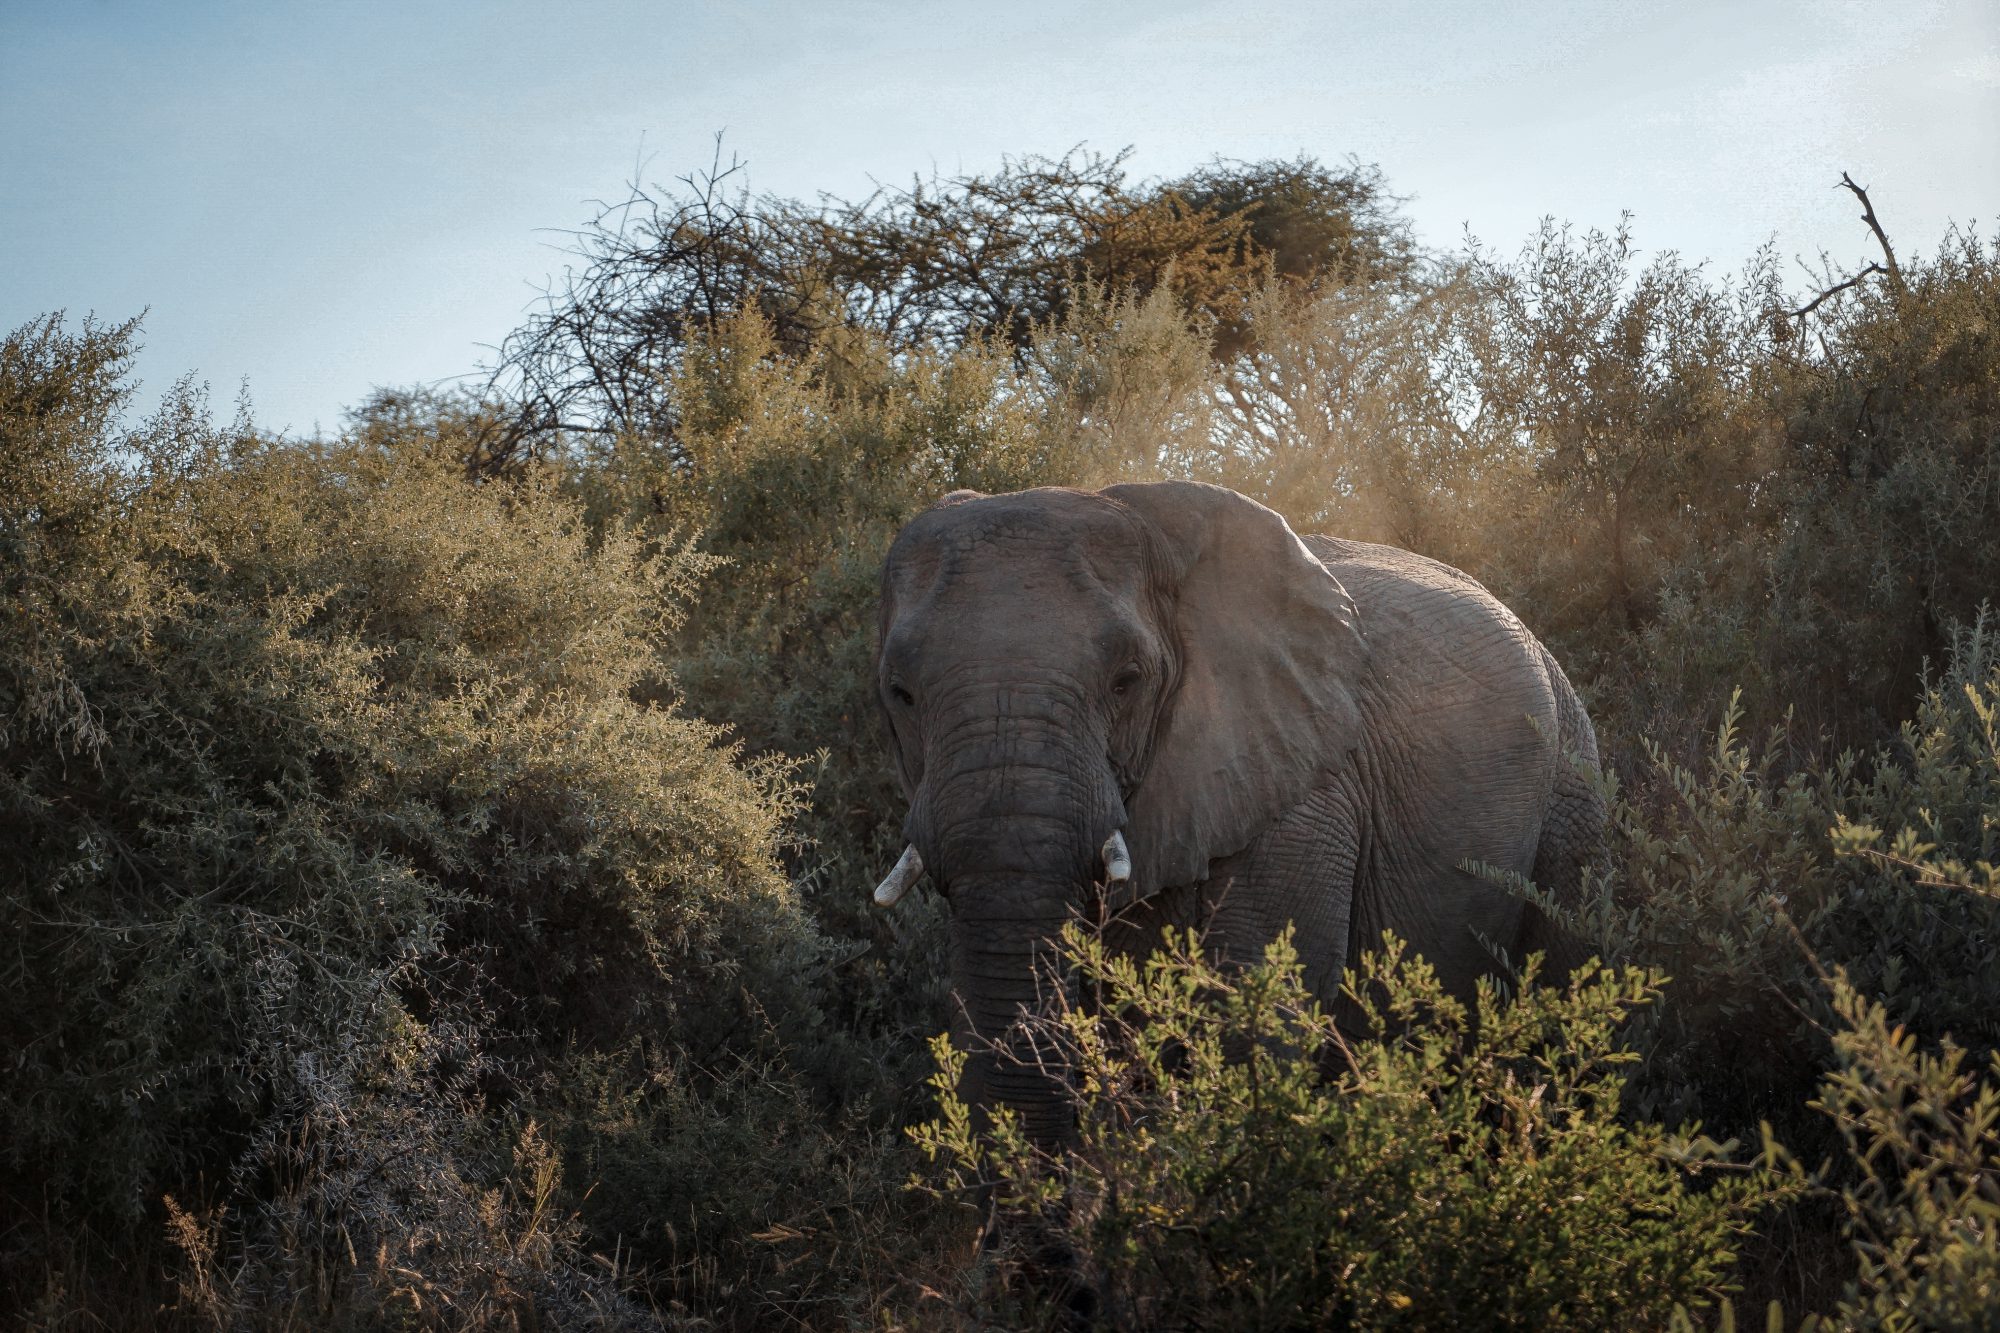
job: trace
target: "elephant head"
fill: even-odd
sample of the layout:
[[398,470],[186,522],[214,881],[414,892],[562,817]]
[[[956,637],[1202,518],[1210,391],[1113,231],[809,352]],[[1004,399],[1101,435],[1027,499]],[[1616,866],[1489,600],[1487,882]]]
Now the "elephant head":
[[1317,775],[1344,760],[1358,740],[1365,651],[1351,598],[1278,514],[1229,490],[1189,482],[1041,490],[994,496],[958,491],[912,521],[894,541],[883,570],[877,682],[896,767],[909,800],[906,853],[876,894],[886,906],[926,871],[950,902],[952,981],[974,1044],[966,1095],[976,1103],[1012,1105],[1038,1140],[1056,1140],[1068,1126],[1059,1076],[1030,1058],[1002,1058],[993,1050],[1051,975],[1051,944],[1070,912],[1097,904],[1112,909],[1205,878],[1211,861],[1238,851],[1309,793]]

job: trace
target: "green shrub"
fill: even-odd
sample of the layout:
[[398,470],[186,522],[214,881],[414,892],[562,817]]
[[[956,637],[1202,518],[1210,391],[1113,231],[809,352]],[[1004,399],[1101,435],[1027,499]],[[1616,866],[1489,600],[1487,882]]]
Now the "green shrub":
[[1988,1057],[1983,1080],[1967,1068],[1967,1052],[1948,1040],[1933,1053],[1921,1050],[1919,1040],[1840,974],[1832,982],[1833,1004],[1845,1028],[1833,1038],[1839,1064],[1828,1076],[1814,1105],[1837,1123],[1854,1177],[1841,1191],[1859,1271],[1836,1312],[1840,1327],[1893,1330],[1990,1327],[2000,1306],[2000,1055]]
[[1989,943],[2000,929],[2000,896],[1993,895],[1992,864],[2000,858],[2000,744],[1996,744],[1996,715],[2000,715],[2000,646],[1991,615],[1981,614],[1972,625],[1952,632],[1948,659],[1936,677],[1927,682],[1914,718],[1903,724],[1899,740],[1847,777],[1838,793],[1839,825],[1834,831],[1844,890],[1812,942],[1823,958],[1849,969],[1857,985],[1888,1006],[1892,1015],[1934,1041],[1948,1031],[1980,1053],[2000,1046],[2000,961]]
[[1761,653],[1780,671],[1776,678],[1810,723],[1850,743],[1869,744],[1894,733],[1925,664],[1945,659],[1954,624],[1969,622],[2000,582],[2000,544],[1993,541],[1993,516],[2000,511],[2000,245],[1971,233],[1952,232],[1929,259],[1904,264],[1900,279],[1858,286],[1816,313],[1812,339],[1791,343],[1780,406],[1788,448],[1781,506],[1786,517],[1758,588],[1734,593],[1763,602]]
[[1064,940],[1090,1004],[1043,1018],[1044,1037],[1073,1061],[1077,1143],[1055,1163],[1029,1144],[1011,1111],[998,1111],[989,1148],[952,1090],[963,1056],[938,1039],[940,1117],[914,1132],[944,1174],[930,1189],[962,1190],[991,1179],[1006,1206],[1056,1225],[1100,1289],[1112,1325],[1254,1328],[1639,1326],[1663,1321],[1678,1303],[1705,1303],[1719,1291],[1753,1215],[1795,1191],[1775,1177],[1729,1164],[1727,1147],[1622,1116],[1625,1069],[1635,1058],[1616,1039],[1628,1014],[1659,999],[1657,974],[1582,970],[1563,991],[1526,984],[1512,997],[1483,982],[1471,1011],[1448,995],[1430,968],[1391,938],[1349,975],[1342,994],[1357,1007],[1363,1034],[1345,1038],[1310,998],[1288,936],[1268,948],[1262,963],[1227,976],[1202,958],[1198,938],[1174,938],[1143,963],[1115,956],[1074,926]]
[[[0,1032],[11,1066],[0,1092],[0,1198],[53,1234],[154,1235],[163,1194],[193,1217],[232,1216],[231,1243],[255,1249],[282,1163],[328,1234],[403,1246],[365,1196],[331,1184],[371,1150],[371,1123],[423,1130],[394,1217],[455,1236],[510,1168],[504,1148],[480,1155],[434,1124],[472,1121],[490,1140],[582,1051],[617,1048],[644,1035],[661,1053],[645,1076],[702,1077],[816,1025],[809,981],[823,948],[775,860],[797,792],[782,767],[744,763],[716,729],[659,703],[663,643],[703,561],[586,521],[546,478],[472,485],[451,453],[394,432],[311,446],[274,445],[216,430],[186,394],[137,432],[119,432],[114,413],[131,328],[69,332],[51,320],[13,334],[0,358],[0,580],[10,632],[0,639],[0,876]],[[413,1070],[404,1052],[450,1030],[486,1056],[469,1088],[451,1059]],[[327,1146],[330,1122],[360,1146]]]
[[1636,1020],[1633,1042],[1648,1058],[1632,1093],[1643,1113],[1673,1122],[1694,1117],[1748,1131],[1777,1107],[1802,1105],[1826,1058],[1801,1008],[1814,1006],[1815,978],[1801,945],[1838,906],[1828,829],[1834,819],[1827,780],[1811,772],[1778,775],[1784,733],[1774,733],[1756,750],[1741,737],[1739,700],[1733,695],[1698,767],[1683,766],[1652,741],[1644,742],[1646,766],[1628,789],[1611,774],[1602,778],[1609,814],[1605,854],[1574,901],[1556,901],[1513,876],[1488,875],[1534,901],[1575,934],[1585,952],[1626,966],[1655,968],[1672,979],[1662,1000]]
[[[1993,1001],[2000,993],[2000,963],[1985,943],[2000,924],[2000,899],[1961,889],[1990,887],[1990,866],[2000,851],[2000,654],[1985,615],[1954,636],[1949,659],[1894,746],[1801,766],[1782,728],[1755,747],[1740,736],[1741,708],[1733,695],[1707,754],[1688,767],[1646,741],[1647,766],[1627,789],[1608,779],[1608,852],[1576,902],[1559,903],[1529,892],[1603,958],[1662,969],[1674,979],[1665,1000],[1641,1026],[1649,1063],[1638,1097],[1651,1115],[1693,1115],[1747,1128],[1777,1104],[1799,1105],[1830,1056],[1814,1025],[1831,1021],[1818,980],[1823,966],[1843,967],[1895,1014],[1935,1041],[1948,1031],[1987,1048],[2000,1042]],[[1883,829],[1901,830],[1885,848]]]
[[[1948,1038],[1930,1049],[1838,970],[1827,977],[1833,1059],[1811,1106],[1830,1122],[1837,1134],[1835,1156],[1810,1172],[1783,1146],[1767,1142],[1767,1157],[1817,1203],[1832,1202],[1852,1274],[1841,1289],[1808,1295],[1800,1333],[1830,1333],[1835,1329],[1900,1330],[1989,1328],[2000,1305],[2000,1093],[2000,1057],[1989,1057],[1983,1078],[1962,1048]],[[1767,1328],[1788,1327],[1784,1301],[1772,1300],[1767,1311]],[[1725,1302],[1717,1328],[1737,1328],[1735,1313]],[[1671,1327],[1688,1330],[1702,1325],[1679,1310]]]

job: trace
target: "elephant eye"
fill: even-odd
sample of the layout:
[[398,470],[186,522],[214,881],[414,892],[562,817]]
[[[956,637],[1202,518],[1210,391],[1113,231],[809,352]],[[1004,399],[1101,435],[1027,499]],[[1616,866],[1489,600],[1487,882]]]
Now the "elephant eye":
[[895,700],[905,706],[912,706],[914,702],[914,695],[900,683],[892,682],[889,687],[889,692]]
[[1123,697],[1140,681],[1142,674],[1137,665],[1128,665],[1119,672],[1112,682],[1111,689],[1114,696]]

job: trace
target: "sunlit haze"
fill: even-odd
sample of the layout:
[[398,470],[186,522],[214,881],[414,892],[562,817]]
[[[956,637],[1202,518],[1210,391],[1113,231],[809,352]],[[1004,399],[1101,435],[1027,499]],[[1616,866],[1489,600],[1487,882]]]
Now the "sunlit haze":
[[2000,7],[1987,0],[1904,3],[1497,4],[1097,3],[924,4],[846,3],[128,3],[123,0],[0,0],[0,324],[10,329],[46,309],[145,319],[144,402],[184,371],[209,384],[220,409],[246,384],[259,424],[298,435],[330,428],[375,385],[438,381],[475,371],[562,262],[563,237],[636,172],[663,182],[708,162],[719,131],[757,193],[853,195],[919,173],[988,171],[1008,155],[1132,147],[1135,176],[1172,176],[1210,159],[1310,156],[1378,162],[1429,246],[1456,245],[1465,231],[1510,252],[1542,217],[1608,227],[1630,209],[1638,244],[1736,268],[1767,239],[1783,253],[1856,264],[1874,255],[1852,198],[1833,188],[1844,169],[1865,186],[1898,249],[1929,252],[1952,221],[1989,230],[2000,213]]

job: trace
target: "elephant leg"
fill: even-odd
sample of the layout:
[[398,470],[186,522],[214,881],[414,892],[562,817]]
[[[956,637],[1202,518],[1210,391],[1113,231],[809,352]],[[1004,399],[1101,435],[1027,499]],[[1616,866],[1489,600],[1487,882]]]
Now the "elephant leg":
[[1553,793],[1549,813],[1538,844],[1533,873],[1535,883],[1565,905],[1573,905],[1582,888],[1583,873],[1601,846],[1607,812],[1600,792],[1566,763]]
[[1291,925],[1306,984],[1323,1003],[1331,1004],[1337,996],[1348,955],[1360,841],[1360,824],[1356,805],[1349,793],[1335,785],[1316,790],[1247,848],[1214,864],[1195,905],[1195,920],[1210,954],[1226,967],[1242,967],[1260,962],[1265,947]]
[[[1607,812],[1601,789],[1588,775],[1599,771],[1595,732],[1556,663],[1544,652],[1544,657],[1557,689],[1559,753],[1555,780],[1534,861],[1533,880],[1565,909],[1580,906],[1585,870],[1601,855]],[[1520,940],[1520,953],[1543,952],[1547,960],[1544,977],[1560,983],[1588,956],[1587,944],[1538,911],[1530,913]]]
[[[1601,794],[1565,760],[1555,789],[1534,862],[1532,878],[1561,908],[1579,907],[1584,872],[1601,850],[1606,811]],[[1562,982],[1590,956],[1589,944],[1536,907],[1526,912],[1516,954],[1517,961],[1536,951],[1545,956],[1541,977],[1552,984]]]

